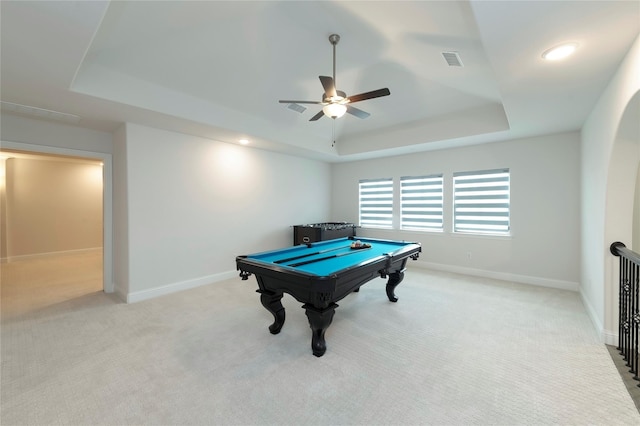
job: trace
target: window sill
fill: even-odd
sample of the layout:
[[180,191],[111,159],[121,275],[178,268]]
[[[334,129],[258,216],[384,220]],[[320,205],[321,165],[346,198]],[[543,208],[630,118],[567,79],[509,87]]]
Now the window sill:
[[498,240],[510,240],[513,238],[513,234],[482,234],[441,231],[424,231],[388,228],[364,227],[360,226],[358,228],[364,231],[387,233],[392,233],[396,234],[398,233],[414,235],[427,236],[462,238],[464,238]]
[[507,240],[512,239],[513,234],[481,234],[471,233],[451,232],[450,235],[456,238],[475,238],[488,239],[503,240]]

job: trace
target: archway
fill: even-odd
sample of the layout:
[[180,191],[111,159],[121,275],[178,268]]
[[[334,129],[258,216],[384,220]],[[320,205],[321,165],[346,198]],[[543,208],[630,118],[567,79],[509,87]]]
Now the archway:
[[[635,199],[640,191],[636,188],[640,171],[640,127],[637,122],[640,115],[640,92],[637,92],[628,103],[621,118],[613,144],[608,171],[607,190],[605,212],[605,246],[603,250],[608,250],[608,245],[616,241],[622,242],[629,248],[637,252],[640,251],[640,247],[634,236],[638,234],[640,223],[637,207],[640,202]],[[605,330],[617,330],[618,322],[618,287],[619,275],[617,258],[609,255],[605,259],[605,307]]]

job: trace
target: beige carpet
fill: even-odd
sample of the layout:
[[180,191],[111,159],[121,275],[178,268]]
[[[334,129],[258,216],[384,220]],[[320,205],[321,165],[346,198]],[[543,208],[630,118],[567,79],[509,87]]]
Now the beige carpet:
[[[268,333],[271,316],[260,304],[254,277],[244,282],[238,278],[131,305],[92,289],[65,301],[35,303],[32,309],[10,308],[3,296],[1,334],[2,352],[0,424],[143,425],[310,424],[455,425],[640,425],[640,417],[604,345],[599,340],[576,293],[410,268],[396,292],[400,300],[395,304],[387,302],[382,279],[376,279],[342,301],[326,334],[328,351],[321,359],[311,355],[309,325],[300,304],[286,295],[287,322],[279,336]],[[8,264],[3,264],[2,290],[15,295]]]

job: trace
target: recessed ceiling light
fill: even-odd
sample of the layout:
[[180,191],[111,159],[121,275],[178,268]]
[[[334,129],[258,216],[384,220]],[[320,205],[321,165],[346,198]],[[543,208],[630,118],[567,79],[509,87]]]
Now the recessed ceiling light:
[[564,59],[574,53],[578,46],[578,44],[574,42],[570,42],[572,43],[567,43],[556,46],[545,51],[541,56],[546,60],[551,60],[551,61]]
[[249,140],[245,139],[240,139],[239,142],[240,144],[245,145],[249,144]]

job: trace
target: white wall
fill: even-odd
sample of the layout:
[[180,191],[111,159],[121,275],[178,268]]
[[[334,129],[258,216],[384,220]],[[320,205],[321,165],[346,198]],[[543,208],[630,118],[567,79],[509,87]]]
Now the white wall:
[[112,153],[112,138],[111,133],[92,130],[57,122],[38,120],[10,114],[1,114],[0,119],[2,141],[17,142],[93,152]]
[[129,290],[129,230],[128,225],[129,221],[127,180],[126,129],[126,125],[122,124],[114,133],[113,138],[113,224],[114,229],[113,236],[113,271],[114,291],[126,300]]
[[123,163],[126,170],[126,195],[116,178],[117,202],[126,202],[127,217],[117,208],[115,228],[119,240],[128,242],[128,272],[117,271],[115,275],[127,281],[126,285],[117,283],[117,288],[126,288],[128,301],[135,301],[235,276],[235,256],[288,246],[293,243],[292,225],[330,220],[330,164],[324,163],[132,124],[126,124],[126,141],[120,136],[115,139],[116,174],[120,173]]
[[[359,235],[386,238],[411,240],[421,242],[423,249],[420,260],[430,267],[533,284],[577,290],[579,278],[579,253],[580,191],[579,176],[580,140],[578,132],[554,135],[394,157],[333,165],[332,202],[332,218],[358,223],[358,181],[362,179],[388,177],[395,179],[397,193],[399,177],[444,172],[445,182],[445,233],[424,233],[362,229],[357,230]],[[456,234],[451,233],[452,192],[451,181],[453,172],[492,169],[509,167],[511,175],[511,237],[486,237]]]
[[6,239],[7,257],[12,258],[78,250],[102,248],[103,242],[102,225],[103,174],[102,165],[97,162],[68,161],[43,157],[39,159],[25,158],[9,158],[6,162],[6,232],[0,238]]
[[49,154],[96,159],[103,162],[103,276],[103,285],[106,292],[114,292],[112,272],[113,268],[112,255],[113,251],[112,203],[112,137],[111,133],[91,130],[70,125],[49,121],[32,119],[4,113],[0,115],[1,128],[0,147],[8,149]]
[[631,246],[634,251],[640,252],[640,164],[639,162],[636,177],[635,191],[634,200],[633,219],[634,217],[633,227],[632,244]]
[[[638,37],[585,123],[581,135],[581,201],[582,223],[581,236],[582,240],[581,263],[581,293],[590,315],[604,342],[614,344],[617,338],[615,275],[616,259],[609,253],[609,246],[616,240],[627,244],[634,238],[625,231],[618,228],[614,217],[607,217],[607,199],[610,191],[617,191],[617,187],[610,185],[609,178],[610,170],[618,165],[611,162],[619,126],[623,115],[632,98],[640,89],[640,37]],[[631,216],[632,210],[624,213]]]
[[[105,191],[109,196],[105,218],[105,291],[115,291],[128,301],[136,301],[235,276],[235,256],[291,245],[293,234],[292,225],[330,220],[330,165],[324,163],[130,124],[124,125],[112,134],[67,125],[2,114],[2,140],[13,149],[21,149],[68,155],[84,152],[90,157],[92,152],[109,153],[105,160]],[[113,271],[111,267],[111,222],[113,218]],[[113,207],[110,199],[113,189]]]

